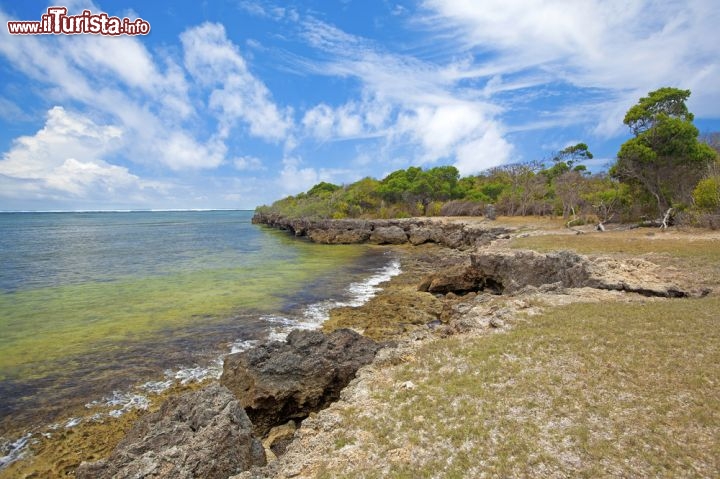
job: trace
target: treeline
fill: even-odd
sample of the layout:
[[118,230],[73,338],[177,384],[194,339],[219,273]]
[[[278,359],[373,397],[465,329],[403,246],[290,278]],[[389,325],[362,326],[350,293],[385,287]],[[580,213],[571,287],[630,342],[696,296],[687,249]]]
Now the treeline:
[[624,122],[635,135],[620,148],[616,163],[606,173],[590,174],[583,162],[594,158],[587,145],[580,143],[556,152],[549,161],[507,165],[491,169],[478,175],[462,177],[454,166],[442,166],[425,169],[414,167],[396,171],[379,180],[368,177],[347,186],[321,182],[306,192],[277,201],[272,205],[258,208],[258,212],[293,217],[352,218],[390,218],[415,216],[542,215],[563,216],[569,223],[621,221],[634,221],[665,216],[713,227],[720,227],[720,133],[707,134],[702,139],[685,104],[691,91],[662,87],[643,98],[626,115]]

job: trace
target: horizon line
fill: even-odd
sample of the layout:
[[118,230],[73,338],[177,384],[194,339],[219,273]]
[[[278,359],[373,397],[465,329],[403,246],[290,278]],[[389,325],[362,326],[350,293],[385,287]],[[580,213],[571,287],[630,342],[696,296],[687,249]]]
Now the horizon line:
[[89,209],[67,210],[0,210],[0,213],[122,213],[175,212],[201,212],[224,211],[254,211],[255,208],[251,209],[239,208],[209,208],[167,209],[154,209],[151,208],[147,209]]

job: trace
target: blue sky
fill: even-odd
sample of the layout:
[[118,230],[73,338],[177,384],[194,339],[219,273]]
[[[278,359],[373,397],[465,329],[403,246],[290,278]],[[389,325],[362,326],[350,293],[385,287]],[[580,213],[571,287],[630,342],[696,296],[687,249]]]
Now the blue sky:
[[620,1],[616,0],[314,0],[279,2],[261,0],[153,1],[72,1],[64,3],[72,14],[86,10],[150,22],[151,32],[146,36],[103,37],[96,35],[15,36],[7,34],[7,20],[37,20],[54,2],[0,0],[0,210],[248,208],[305,190],[320,180],[346,184],[366,176],[381,177],[398,168],[452,164],[466,175],[503,164],[546,159],[555,151],[583,140],[597,156],[590,166],[597,171],[609,165],[629,132],[622,122],[625,111],[647,92],[666,85],[692,89],[690,105],[700,131],[720,131],[720,13],[715,0]]

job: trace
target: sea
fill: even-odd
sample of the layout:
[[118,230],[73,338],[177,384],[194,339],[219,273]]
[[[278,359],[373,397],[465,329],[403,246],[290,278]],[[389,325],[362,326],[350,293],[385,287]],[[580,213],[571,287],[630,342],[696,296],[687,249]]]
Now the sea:
[[72,428],[84,421],[102,421],[104,416],[119,416],[132,409],[147,407],[152,396],[176,385],[220,376],[225,355],[246,349],[263,340],[283,340],[292,328],[318,328],[334,306],[359,306],[371,298],[382,283],[400,272],[399,260],[390,251],[367,245],[318,245],[266,227],[251,224],[252,211],[129,211],[125,212],[64,212],[0,213],[0,469],[23,456],[31,442],[49,428]]

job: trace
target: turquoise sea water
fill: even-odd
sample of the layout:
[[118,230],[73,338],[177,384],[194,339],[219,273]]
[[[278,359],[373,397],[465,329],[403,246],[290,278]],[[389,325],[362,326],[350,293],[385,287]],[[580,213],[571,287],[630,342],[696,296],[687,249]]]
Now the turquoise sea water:
[[207,211],[197,212],[0,213],[0,458],[7,458],[16,434],[56,422],[85,420],[67,415],[87,404],[106,403],[112,414],[121,414],[125,408],[143,405],[145,395],[166,388],[174,381],[185,381],[218,374],[223,355],[268,337],[281,338],[291,327],[317,327],[335,304],[359,304],[373,294],[376,285],[398,271],[397,261],[381,250],[365,246],[330,246],[310,244],[281,232],[250,224],[252,211]]

